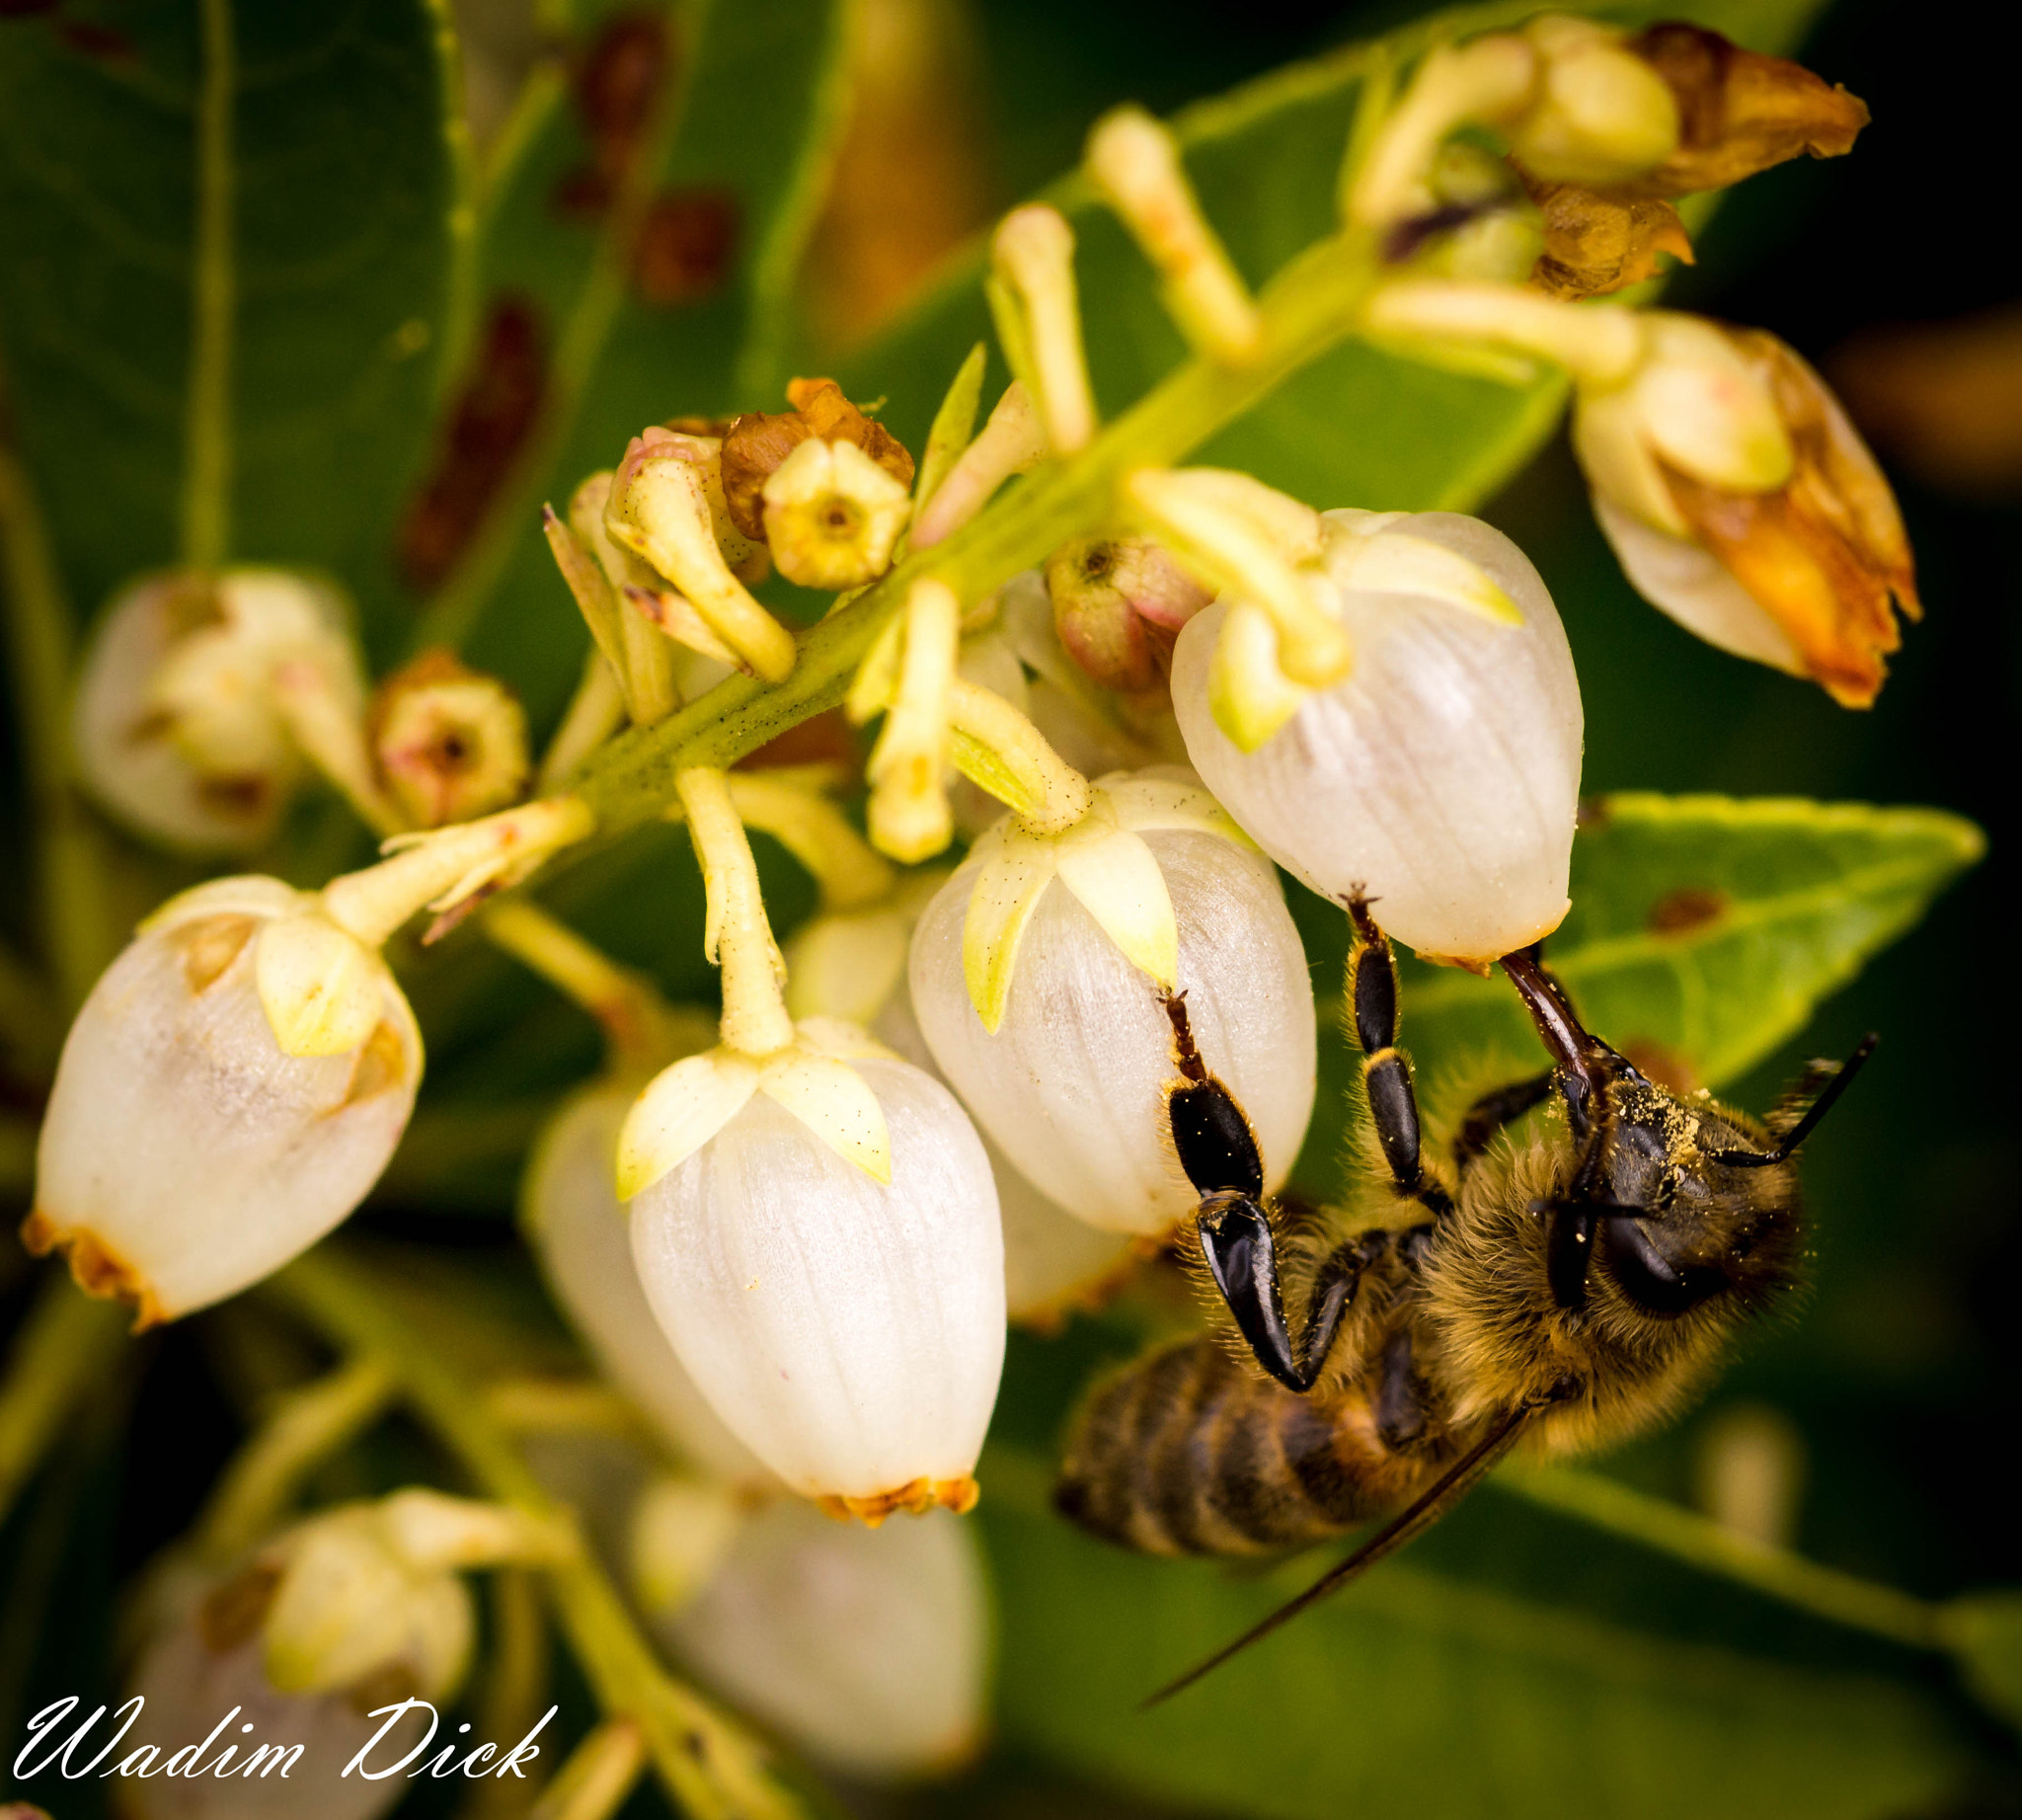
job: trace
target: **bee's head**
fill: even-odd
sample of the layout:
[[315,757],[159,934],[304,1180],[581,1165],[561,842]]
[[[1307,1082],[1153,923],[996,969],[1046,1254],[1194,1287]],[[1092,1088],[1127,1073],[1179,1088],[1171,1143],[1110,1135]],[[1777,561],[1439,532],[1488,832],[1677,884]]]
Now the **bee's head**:
[[1802,1240],[1795,1151],[1847,1085],[1875,1044],[1868,1037],[1843,1066],[1816,1065],[1799,1092],[1766,1126],[1702,1096],[1680,1097],[1652,1082],[1615,1050],[1581,1027],[1563,991],[1532,954],[1510,956],[1505,964],[1552,1055],[1573,1140],[1573,1170],[1559,1196],[1538,1210],[1547,1223],[1547,1269],[1553,1302],[1567,1311],[1587,1307],[1592,1275],[1597,1268],[1618,1295],[1609,1299],[1627,1315],[1671,1320],[1723,1297],[1746,1308],[1758,1306],[1794,1280]]

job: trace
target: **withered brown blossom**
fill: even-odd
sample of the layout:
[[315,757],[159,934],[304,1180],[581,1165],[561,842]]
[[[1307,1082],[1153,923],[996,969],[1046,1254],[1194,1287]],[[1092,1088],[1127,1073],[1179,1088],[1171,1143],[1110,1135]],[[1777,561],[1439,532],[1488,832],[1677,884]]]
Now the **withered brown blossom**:
[[762,542],[764,534],[762,490],[769,478],[801,442],[813,437],[827,441],[851,441],[902,486],[910,486],[914,473],[913,457],[892,434],[853,405],[833,379],[820,377],[792,379],[787,389],[793,409],[785,413],[750,412],[738,417],[724,440],[722,455],[723,490],[730,519],[745,535]]
[[1736,329],[1729,335],[1773,400],[1794,450],[1794,472],[1785,487],[1751,494],[1713,487],[1663,463],[1671,496],[1696,537],[1790,637],[1808,673],[1845,706],[1871,706],[1887,674],[1885,657],[1902,643],[1895,607],[1913,619],[1922,617],[1910,548],[1893,493],[1869,451],[1819,375],[1789,348],[1767,332]]
[[1679,118],[1678,145],[1671,157],[1644,177],[1618,187],[1621,195],[1670,198],[1727,187],[1803,153],[1820,158],[1846,154],[1871,116],[1864,102],[1792,61],[1743,49],[1717,33],[1683,22],[1656,24],[1628,41],[1631,50],[1654,68],[1672,92]]
[[1693,249],[1684,225],[1670,202],[1658,198],[1617,197],[1567,184],[1547,184],[1523,174],[1524,187],[1541,217],[1545,246],[1531,274],[1530,283],[1552,296],[1570,299],[1608,294],[1659,275],[1659,255],[1669,255],[1684,264],[1694,264]]

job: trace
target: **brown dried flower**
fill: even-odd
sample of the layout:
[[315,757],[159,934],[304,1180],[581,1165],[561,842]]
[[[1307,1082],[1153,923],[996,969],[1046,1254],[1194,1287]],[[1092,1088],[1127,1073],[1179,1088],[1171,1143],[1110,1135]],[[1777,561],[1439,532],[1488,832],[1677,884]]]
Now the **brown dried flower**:
[[1871,116],[1864,103],[1792,61],[1742,49],[1719,34],[1687,23],[1658,23],[1628,41],[1628,47],[1659,73],[1676,101],[1680,128],[1677,149],[1649,175],[1620,186],[1622,195],[1666,198],[1725,187],[1804,153],[1820,158],[1846,154]]
[[1695,263],[1690,240],[1673,206],[1661,199],[1620,198],[1574,185],[1545,183],[1523,174],[1524,187],[1541,215],[1545,244],[1529,281],[1548,295],[1569,299],[1607,294],[1659,275],[1659,255],[1668,254],[1687,264]]
[[381,682],[366,725],[374,760],[387,793],[413,827],[432,828],[477,817],[515,801],[525,790],[530,770],[525,717],[519,702],[500,680],[471,671],[445,650],[429,650]]
[[731,521],[750,539],[764,540],[763,495],[764,484],[800,443],[810,437],[853,443],[902,486],[909,488],[914,475],[913,457],[894,436],[851,403],[834,380],[826,378],[795,378],[786,389],[794,409],[785,413],[748,412],[736,420],[724,441],[722,459],[724,497]]

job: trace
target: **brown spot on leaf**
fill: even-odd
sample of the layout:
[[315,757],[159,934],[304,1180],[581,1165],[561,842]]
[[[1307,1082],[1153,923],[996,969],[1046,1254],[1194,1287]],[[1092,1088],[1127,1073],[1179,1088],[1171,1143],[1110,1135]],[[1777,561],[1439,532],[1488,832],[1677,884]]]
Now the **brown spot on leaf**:
[[608,19],[576,67],[572,96],[590,153],[590,165],[564,174],[551,193],[551,205],[565,217],[593,218],[605,212],[637,152],[670,62],[664,20],[653,14],[622,12]]
[[197,1612],[197,1630],[206,1648],[214,1655],[223,1655],[252,1639],[263,1626],[280,1583],[283,1571],[278,1564],[262,1562],[232,1576],[211,1590],[201,1602]]
[[1645,926],[1650,933],[1663,936],[1676,936],[1701,929],[1723,917],[1731,901],[1719,890],[1682,886],[1657,901],[1646,915]]
[[1581,830],[1599,829],[1608,825],[1612,818],[1610,799],[1603,795],[1582,796],[1579,801],[1576,814],[1576,827]]
[[546,339],[532,303],[509,294],[494,300],[472,367],[453,405],[433,467],[409,508],[398,534],[397,560],[404,581],[420,592],[441,583],[467,546],[536,423],[544,394],[547,366]]
[[642,226],[635,255],[634,274],[636,287],[644,301],[659,308],[701,301],[720,289],[731,269],[739,236],[739,214],[736,194],[720,188],[672,190],[654,198]]
[[858,738],[841,708],[827,710],[796,725],[737,762],[733,769],[753,770],[825,763],[840,765],[853,773],[859,761]]

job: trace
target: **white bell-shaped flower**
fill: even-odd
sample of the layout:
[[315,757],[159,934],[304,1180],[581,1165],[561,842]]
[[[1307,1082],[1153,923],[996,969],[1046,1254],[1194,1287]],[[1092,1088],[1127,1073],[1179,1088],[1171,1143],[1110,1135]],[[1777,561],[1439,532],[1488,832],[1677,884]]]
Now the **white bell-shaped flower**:
[[724,1424],[673,1352],[648,1303],[634,1259],[626,1210],[617,1200],[613,1179],[620,1131],[637,1093],[629,1083],[610,1081],[586,1087],[565,1103],[536,1142],[522,1191],[522,1222],[553,1295],[588,1346],[599,1368],[649,1419],[683,1459],[704,1471],[738,1484],[762,1485],[776,1482],[772,1473]]
[[270,878],[221,879],[176,898],[150,919],[93,989],[67,1036],[41,1130],[34,1210],[22,1230],[33,1251],[64,1247],[84,1288],[130,1298],[144,1326],[232,1296],[306,1250],[354,1209],[384,1168],[408,1121],[422,1069],[422,1038],[406,1000],[378,954],[323,916],[318,899]]
[[989,1622],[981,1565],[969,1527],[940,1512],[876,1530],[834,1524],[802,1504],[776,1503],[748,1518],[712,1578],[685,1602],[651,1614],[655,1630],[675,1657],[737,1705],[778,1730],[795,1747],[844,1775],[889,1780],[946,1772],[971,1757],[979,1742],[986,1709]]
[[983,1149],[965,1112],[943,1085],[846,1026],[806,1019],[789,1047],[759,1059],[726,1048],[674,1064],[639,1097],[620,1138],[617,1192],[629,1200],[632,1245],[649,1301],[674,1350],[726,1424],[794,1489],[835,1511],[878,1520],[894,1508],[969,1507],[976,1495],[972,1472],[996,1394],[1004,1344],[1003,1253],[996,1195]]
[[1264,849],[1316,892],[1331,898],[1365,895],[1390,934],[1434,957],[1485,962],[1543,937],[1564,917],[1580,778],[1584,715],[1570,651],[1552,600],[1535,570],[1513,541],[1480,520],[1443,513],[1405,515],[1329,512],[1313,591],[1350,637],[1354,666],[1344,680],[1285,700],[1276,729],[1244,751],[1228,733],[1228,690],[1242,687],[1243,660],[1219,642],[1243,633],[1245,603],[1224,598],[1187,624],[1176,647],[1172,695],[1191,758],[1208,787]]
[[1161,1236],[1198,1205],[1172,1154],[1164,1101],[1177,1068],[1163,992],[1182,991],[1203,1057],[1242,1102],[1255,1127],[1275,1184],[1293,1163],[1312,1108],[1316,1068],[1315,1014],[1305,956],[1273,868],[1237,831],[1203,788],[1182,774],[1152,772],[1101,780],[1088,818],[1052,841],[1021,832],[1007,819],[985,836],[918,921],[910,958],[911,1005],[939,1068],[1020,1173],[1073,1216],[1113,1231]]
[[234,569],[207,583],[181,573],[149,578],[128,589],[111,603],[86,653],[75,710],[74,737],[82,775],[95,794],[142,834],[196,851],[242,851],[266,838],[302,765],[272,683],[281,666],[300,667],[339,718],[356,722],[363,717],[364,687],[343,598],[327,586],[279,569]]
[[[1078,1306],[1096,1304],[1129,1270],[1134,1248],[1128,1235],[1096,1227],[1070,1214],[1031,1183],[987,1133],[977,1129],[996,1183],[1003,1236],[1007,1318],[1049,1330]],[[939,1078],[940,1073],[913,1012],[908,989],[902,986],[874,1022],[874,1034],[899,1054]]]

